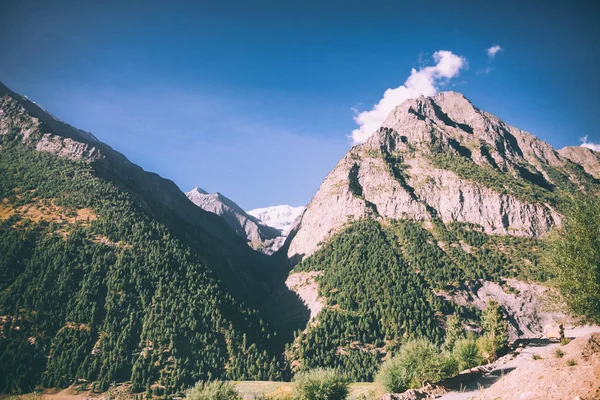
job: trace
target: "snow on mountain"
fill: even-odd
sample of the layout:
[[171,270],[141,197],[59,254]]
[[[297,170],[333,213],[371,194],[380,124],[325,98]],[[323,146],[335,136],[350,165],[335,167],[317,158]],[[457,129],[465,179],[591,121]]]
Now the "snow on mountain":
[[279,205],[277,206],[272,206],[263,208],[259,208],[247,211],[248,214],[253,216],[267,225],[281,230],[283,235],[287,236],[287,235],[300,215],[302,214],[306,207],[302,206],[296,207],[292,207],[288,205]]

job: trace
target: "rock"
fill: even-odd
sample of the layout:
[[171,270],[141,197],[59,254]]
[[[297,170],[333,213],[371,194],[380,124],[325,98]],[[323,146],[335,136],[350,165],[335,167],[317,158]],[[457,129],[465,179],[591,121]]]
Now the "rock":
[[312,271],[310,272],[299,272],[290,274],[285,282],[287,287],[298,295],[302,300],[310,312],[310,317],[309,321],[318,315],[324,306],[325,304],[325,299],[320,298],[318,292],[318,285],[315,280],[317,276],[322,275],[322,271]]
[[440,296],[457,304],[468,307],[474,306],[482,310],[486,308],[489,301],[494,300],[504,309],[509,325],[508,333],[510,342],[520,339],[544,338],[544,326],[559,321],[563,324],[567,317],[559,312],[546,311],[544,305],[544,296],[550,295],[549,289],[540,285],[522,282],[511,278],[504,281],[504,287],[498,283],[488,281],[478,280],[467,283],[463,289],[440,293]]
[[487,234],[510,235],[524,237],[540,237],[561,222],[561,215],[549,204],[539,201],[531,201],[521,195],[522,189],[509,190],[488,184],[485,179],[466,179],[453,170],[439,167],[435,157],[440,154],[450,154],[468,163],[471,174],[478,175],[477,170],[498,175],[505,174],[534,189],[551,191],[555,182],[550,178],[558,173],[566,180],[578,180],[567,168],[573,164],[548,145],[531,134],[506,124],[498,118],[475,107],[460,93],[444,92],[432,97],[422,97],[405,101],[393,110],[375,133],[364,143],[353,147],[327,176],[302,216],[297,233],[289,244],[288,257],[296,261],[313,253],[319,246],[348,222],[368,215],[384,218],[424,221],[439,217],[445,222],[456,221],[480,225]]
[[561,149],[558,152],[561,156],[584,168],[585,171],[596,179],[600,179],[600,153],[585,147],[577,146],[568,146]]
[[248,214],[234,202],[225,196],[218,192],[210,194],[198,187],[186,193],[186,196],[196,205],[204,210],[218,215],[224,219],[227,223],[237,234],[245,239],[251,247],[266,254],[271,254],[278,250],[284,243],[285,237],[280,230],[266,225],[256,218]]

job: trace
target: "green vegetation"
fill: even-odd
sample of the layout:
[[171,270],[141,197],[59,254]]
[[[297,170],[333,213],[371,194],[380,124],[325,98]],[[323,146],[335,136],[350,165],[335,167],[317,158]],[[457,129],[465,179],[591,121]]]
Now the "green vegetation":
[[507,335],[508,324],[502,313],[501,309],[498,303],[493,300],[491,300],[484,311],[482,317],[481,324],[484,331],[484,334],[480,343],[482,344],[481,349],[484,349],[485,358],[489,360],[494,360],[507,349],[508,341],[508,333]]
[[302,371],[318,367],[332,367],[343,371],[354,381],[372,380],[386,349],[398,345],[409,337],[426,337],[439,343],[444,335],[437,322],[436,311],[444,307],[430,290],[422,274],[417,273],[402,257],[397,238],[389,229],[385,229],[375,220],[365,219],[352,224],[341,234],[332,239],[320,250],[297,266],[295,271],[323,271],[323,275],[318,278],[320,295],[327,299],[327,306],[318,317],[318,323],[299,335],[293,345],[288,347],[288,354],[291,360],[299,360]]
[[476,338],[470,335],[469,337],[463,338],[456,341],[452,350],[452,355],[458,363],[458,371],[462,371],[466,369],[469,369],[482,364],[483,360],[479,352]]
[[436,167],[449,170],[454,172],[462,178],[476,182],[488,187],[501,194],[505,194],[513,196],[523,201],[531,203],[542,203],[549,202],[552,204],[556,204],[556,199],[552,192],[525,179],[520,176],[514,176],[487,165],[478,165],[470,158],[445,149],[439,150],[433,149],[430,157]]
[[533,354],[532,355],[532,359],[535,360],[539,360],[543,358],[539,355],[540,354],[535,353]]
[[0,392],[30,391],[38,384],[48,387],[66,387],[80,378],[95,382],[95,390],[106,390],[112,382],[132,381],[134,391],[142,391],[157,383],[152,389],[156,394],[176,392],[200,380],[225,379],[281,379],[284,372],[267,345],[274,334],[257,312],[233,297],[214,275],[220,264],[212,255],[214,251],[200,244],[192,247],[145,211],[130,193],[99,177],[92,165],[33,151],[16,141],[10,141],[3,137],[0,161],[0,340]]
[[238,393],[235,387],[231,382],[215,381],[209,382],[199,382],[193,387],[185,392],[185,398],[191,400],[241,400],[242,398]]
[[583,317],[592,322],[600,323],[600,198],[593,196],[584,196],[571,204],[567,211],[563,225],[548,240],[548,254],[544,261],[545,269],[555,277],[552,281],[563,297],[570,310],[575,314]]
[[[288,359],[299,371],[319,367],[332,367],[344,371],[353,381],[371,381],[385,355],[398,351],[409,339],[425,338],[436,344],[442,344],[444,351],[451,351],[457,340],[464,338],[460,317],[467,316],[477,323],[478,313],[442,300],[433,293],[439,289],[459,287],[466,281],[473,279],[498,279],[502,276],[517,275],[517,271],[528,269],[520,266],[517,257],[524,253],[527,245],[540,245],[534,240],[494,237],[483,234],[478,226],[466,224],[452,224],[448,227],[437,221],[431,230],[425,229],[422,224],[410,221],[391,221],[379,222],[370,217],[352,223],[326,243],[323,247],[296,267],[294,272],[311,271],[323,271],[316,279],[319,285],[319,294],[327,303],[313,324],[306,331],[297,333],[294,343],[287,348]],[[499,309],[494,309],[495,314],[489,316],[490,334],[480,339],[481,359],[493,359],[506,345],[505,323]],[[457,361],[468,366],[475,362],[472,357],[474,338]],[[531,274],[537,262],[536,250],[532,248],[528,257]],[[441,328],[444,315],[455,314],[447,319],[445,338]],[[514,240],[513,252],[506,250],[511,244]],[[464,249],[471,245],[470,253]],[[493,317],[497,319],[493,328]]]
[[450,143],[450,149],[432,146],[429,157],[436,167],[452,171],[462,178],[481,184],[501,194],[510,195],[525,202],[537,204],[547,203],[562,211],[572,201],[574,193],[581,192],[582,188],[589,193],[597,192],[600,188],[600,184],[594,179],[583,171],[581,167],[569,162],[562,169],[548,165],[543,166],[545,172],[552,182],[548,182],[544,176],[537,171],[532,172],[526,165],[515,165],[516,172],[503,172],[492,163],[492,165],[478,165],[470,158],[470,154],[464,154],[463,148],[457,143]]
[[457,341],[464,338],[464,329],[462,325],[460,317],[457,315],[452,315],[447,318],[446,325],[446,331],[445,338],[444,342],[442,346],[442,350],[448,351],[454,348]]
[[556,358],[562,358],[565,354],[563,350],[559,348],[557,348],[556,350],[555,348],[554,354]]
[[335,369],[326,369],[319,368],[299,373],[294,378],[296,385],[294,390],[295,400],[345,400],[349,391],[349,384],[347,378],[341,375]]
[[441,353],[437,346],[425,339],[418,339],[404,344],[398,354],[384,363],[376,377],[376,381],[383,387],[386,392],[397,393],[401,393],[411,388],[419,388],[428,382],[436,382],[444,378],[454,375],[457,369],[455,361],[450,356],[445,353]]
[[572,359],[567,359],[565,363],[568,366],[573,366],[577,365],[577,364],[576,360],[571,358]]

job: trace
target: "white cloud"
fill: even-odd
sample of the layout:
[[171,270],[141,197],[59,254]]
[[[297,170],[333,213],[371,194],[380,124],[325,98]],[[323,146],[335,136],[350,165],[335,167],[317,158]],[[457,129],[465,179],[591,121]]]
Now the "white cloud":
[[581,145],[579,146],[584,147],[594,150],[600,152],[600,144],[598,143],[588,142],[588,135],[586,135],[580,139]]
[[449,51],[441,50],[434,53],[433,58],[436,64],[432,66],[423,67],[418,70],[413,68],[410,75],[404,84],[394,89],[390,88],[385,91],[382,99],[369,111],[358,112],[358,110],[354,109],[355,115],[354,120],[360,127],[354,130],[351,135],[354,145],[365,141],[377,130],[388,115],[394,108],[405,100],[418,97],[422,95],[427,96],[432,96],[436,94],[440,85],[446,82],[459,74],[459,71],[467,66],[467,62],[465,58],[456,55]]
[[488,57],[493,60],[498,52],[503,51],[502,47],[498,45],[494,45],[487,49],[487,50]]

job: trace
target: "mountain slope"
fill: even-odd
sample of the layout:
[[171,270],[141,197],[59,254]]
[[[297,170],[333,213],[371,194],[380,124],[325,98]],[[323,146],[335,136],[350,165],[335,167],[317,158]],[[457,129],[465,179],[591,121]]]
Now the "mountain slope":
[[600,179],[600,153],[585,147],[577,146],[568,146],[559,150],[558,153],[563,157],[583,167],[586,172],[597,179]]
[[288,257],[297,259],[312,254],[330,234],[338,231],[349,220],[369,215],[395,219],[407,218],[420,221],[438,218],[445,222],[455,221],[480,225],[488,234],[507,234],[524,237],[539,237],[560,222],[560,207],[573,191],[598,189],[597,181],[578,165],[563,157],[548,144],[525,132],[506,124],[496,117],[478,109],[459,93],[443,92],[434,97],[409,100],[396,107],[368,141],[351,149],[326,178],[304,213],[299,230],[289,246]]
[[549,145],[528,133],[507,125],[497,118],[476,108],[460,94],[451,92],[406,101],[397,107],[368,141],[351,149],[326,178],[308,206],[288,245],[288,255],[295,265],[286,282],[305,302],[311,310],[311,321],[287,349],[287,358],[294,370],[331,366],[343,370],[354,380],[371,380],[382,361],[410,338],[425,337],[441,345],[448,314],[458,314],[469,329],[481,329],[480,313],[491,297],[507,307],[503,308],[512,339],[541,335],[540,310],[532,308],[543,289],[532,283],[545,281],[547,277],[538,267],[543,235],[561,222],[561,211],[579,194],[594,195],[600,192],[600,183],[579,165],[562,156]]
[[266,225],[253,216],[247,213],[233,201],[220,193],[216,193],[210,194],[197,187],[186,193],[186,196],[195,204],[202,209],[222,217],[233,230],[241,237],[248,241],[249,246],[266,254],[271,254],[279,249],[282,243],[279,239],[282,236],[280,230]]
[[97,382],[98,388],[105,390],[110,382],[131,381],[136,391],[155,385],[157,393],[175,391],[202,379],[218,378],[245,379],[275,378],[282,375],[278,363],[270,352],[269,341],[274,333],[256,311],[269,291],[271,266],[267,257],[254,251],[219,217],[194,206],[172,182],[141,169],[91,135],[61,122],[27,99],[0,85],[0,392],[30,390],[36,385],[65,387],[81,378]]

